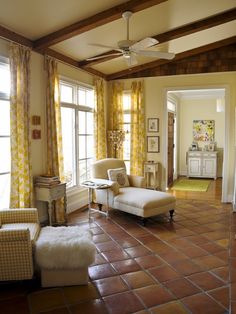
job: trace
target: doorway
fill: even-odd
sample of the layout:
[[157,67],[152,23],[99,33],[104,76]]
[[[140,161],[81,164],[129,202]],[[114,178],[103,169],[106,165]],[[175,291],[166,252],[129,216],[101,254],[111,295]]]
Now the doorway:
[[[217,107],[218,100],[221,100],[221,104],[225,104],[225,99],[226,87],[208,88],[192,88],[187,88],[189,89],[175,88],[166,90],[166,98],[164,110],[166,118],[163,126],[166,135],[163,144],[163,148],[166,152],[164,163],[166,167],[166,188],[172,185],[173,181],[179,176],[187,176],[186,154],[190,147],[193,140],[193,119],[211,119],[212,112],[218,110]],[[213,115],[213,118],[219,130],[219,118],[221,114],[221,120],[224,122],[220,124],[220,129],[224,130],[222,138],[222,141],[215,139],[219,142],[216,150],[220,149],[222,154],[221,158],[224,159],[223,156],[227,156],[227,143],[226,138],[229,133],[228,126],[226,123],[227,105],[221,107],[219,115]],[[222,182],[222,201],[227,203],[227,181],[225,177],[227,173],[226,169],[227,167],[226,163],[222,162],[222,168],[221,172]],[[184,108],[189,102],[191,103],[190,99],[199,104],[204,103],[204,107],[193,107],[196,113],[191,113],[190,116],[184,119]],[[168,102],[170,99],[174,100],[175,106],[176,104],[175,114],[168,109]],[[201,142],[201,150],[207,149],[207,143]],[[188,118],[191,120],[191,128],[186,126]],[[207,113],[207,109],[211,102],[212,106],[211,112]],[[176,123],[172,124],[172,121],[176,121]],[[176,128],[176,132],[174,132],[174,127]],[[176,134],[176,140],[174,137]]]

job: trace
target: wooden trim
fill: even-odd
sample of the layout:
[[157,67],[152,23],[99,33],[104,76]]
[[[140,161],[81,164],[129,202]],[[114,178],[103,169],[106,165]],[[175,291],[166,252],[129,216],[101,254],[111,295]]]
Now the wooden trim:
[[234,36],[229,38],[219,41],[203,46],[180,53],[175,56],[175,58],[170,61],[168,60],[160,60],[154,61],[134,67],[127,70],[125,70],[112,74],[106,76],[107,80],[113,80],[118,79],[131,78],[133,73],[134,74],[138,72],[140,73],[143,71],[157,67],[161,65],[173,62],[192,56],[212,50],[225,46],[235,43],[236,43],[236,36]]
[[129,10],[135,13],[136,12],[143,10],[152,6],[157,5],[168,0],[131,0],[126,2],[106,10],[96,14],[83,20],[77,22],[71,25],[52,33],[40,38],[34,42],[34,48],[37,50],[41,50],[65,40],[83,33],[91,30],[97,27],[121,18],[123,12]]
[[33,42],[25,37],[18,34],[0,25],[0,37],[1,37],[10,41],[26,46],[32,48],[33,46]]
[[[224,12],[196,22],[168,31],[164,33],[153,36],[152,37],[156,39],[161,43],[162,43],[175,39],[207,29],[233,20],[236,18],[236,10],[235,8]],[[80,66],[84,68],[98,64],[102,62],[117,58],[117,56],[112,56],[102,59],[101,59],[89,61],[86,60],[80,61]],[[103,54],[111,54],[115,51],[113,50],[107,52]],[[98,55],[93,56],[95,57],[103,55],[102,54]]]

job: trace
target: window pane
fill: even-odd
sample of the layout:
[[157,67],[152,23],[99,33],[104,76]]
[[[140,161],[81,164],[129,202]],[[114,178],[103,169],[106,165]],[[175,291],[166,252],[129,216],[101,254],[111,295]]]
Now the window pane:
[[87,180],[87,174],[86,161],[84,160],[80,161],[79,162],[79,183],[81,183],[86,180]]
[[87,141],[87,156],[85,157],[89,158],[92,158],[94,155],[94,140],[93,136],[88,136],[86,137]]
[[94,100],[94,90],[87,90],[86,97],[86,105],[91,108],[94,108],[94,103],[95,105]]
[[130,133],[131,125],[129,124],[125,124],[123,125],[123,129],[126,133]]
[[123,143],[123,159],[126,160],[130,160],[130,134],[125,134],[125,141]]
[[86,149],[85,142],[86,144],[85,136],[81,135],[79,137],[79,159],[83,159],[86,158]]
[[0,92],[5,94],[10,95],[10,71],[9,66],[8,64],[4,64],[0,63]]
[[10,138],[0,138],[0,152],[1,150],[0,159],[0,173],[6,172],[10,172],[11,168],[11,160],[10,143]]
[[8,101],[0,100],[0,135],[6,135],[10,136],[10,102]]
[[131,98],[130,94],[128,94],[124,93],[123,96],[123,108],[124,112],[126,110],[131,110]]
[[86,113],[87,119],[87,134],[93,134],[94,130],[94,114],[90,112],[88,112]]
[[78,91],[78,104],[82,106],[86,106],[86,93],[85,89],[81,88],[79,88]]
[[130,123],[131,121],[131,114],[124,114],[124,123]]
[[64,164],[65,182],[68,183],[68,186],[72,186],[76,184],[76,176],[75,155],[75,128],[74,113],[74,109],[69,108],[65,108],[61,107],[62,132],[63,150]]
[[10,198],[10,174],[6,174],[4,175],[0,175],[0,209],[3,208],[9,208]]
[[127,174],[130,174],[130,161],[123,161],[125,162]]
[[79,134],[85,134],[86,132],[86,113],[82,111],[79,111]]
[[92,177],[91,170],[91,164],[93,163],[93,159],[91,158],[92,159],[87,159],[87,179],[90,179]]
[[61,83],[60,86],[60,92],[61,102],[73,103],[73,87],[71,86],[65,85]]

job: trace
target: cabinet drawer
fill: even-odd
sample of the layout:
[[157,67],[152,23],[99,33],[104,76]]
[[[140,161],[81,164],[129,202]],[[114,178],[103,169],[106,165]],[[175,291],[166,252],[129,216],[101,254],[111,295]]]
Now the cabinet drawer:
[[201,157],[201,153],[195,152],[188,152],[188,156],[191,157]]
[[63,186],[59,186],[51,189],[50,192],[50,198],[53,199],[57,199],[63,197],[64,197],[65,193],[65,185],[61,185]]
[[204,152],[203,157],[207,157],[210,158],[208,157],[215,158],[216,158],[216,154],[214,153],[205,153]]
[[145,165],[144,171],[147,172],[153,172],[157,171],[157,165]]

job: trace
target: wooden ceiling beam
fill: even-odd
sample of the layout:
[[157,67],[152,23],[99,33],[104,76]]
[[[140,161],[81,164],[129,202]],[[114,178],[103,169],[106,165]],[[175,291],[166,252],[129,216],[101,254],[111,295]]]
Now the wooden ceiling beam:
[[47,48],[43,53],[54,58],[62,62],[63,63],[70,65],[76,68],[86,72],[90,74],[98,76],[103,78],[106,79],[106,75],[105,74],[98,71],[94,69],[90,68],[88,68],[84,69],[80,68],[78,61],[75,60],[51,49]]
[[161,65],[173,62],[192,56],[212,50],[225,46],[235,43],[236,43],[236,36],[234,36],[229,38],[222,40],[203,46],[186,51],[183,52],[176,55],[174,59],[170,61],[168,60],[159,60],[140,65],[135,67],[112,74],[106,76],[106,80],[124,79],[128,77],[132,77],[132,74],[139,72],[139,73],[143,71],[157,67]]
[[143,10],[152,6],[157,5],[168,0],[131,0],[126,2],[106,10],[96,14],[83,20],[77,22],[64,28],[52,33],[40,38],[34,42],[34,49],[41,50],[73,37],[83,33],[91,30],[95,28],[118,19],[122,17],[122,12],[129,10],[135,13],[136,12]]
[[[188,35],[192,34],[196,32],[202,31],[212,27],[220,25],[236,19],[236,8],[232,9],[219,14],[214,15],[205,19],[189,24],[180,27],[166,32],[164,33],[153,36],[152,37],[156,39],[161,43],[162,43]],[[79,62],[80,66],[84,68],[92,66],[118,57],[119,56],[111,56],[106,58],[88,61],[89,60],[83,60]],[[103,55],[111,54],[115,51],[113,50],[97,55],[93,57],[99,57]]]
[[0,25],[0,37],[1,37],[8,40],[22,45],[28,47],[32,48],[33,46],[33,42],[25,37],[14,32]]

